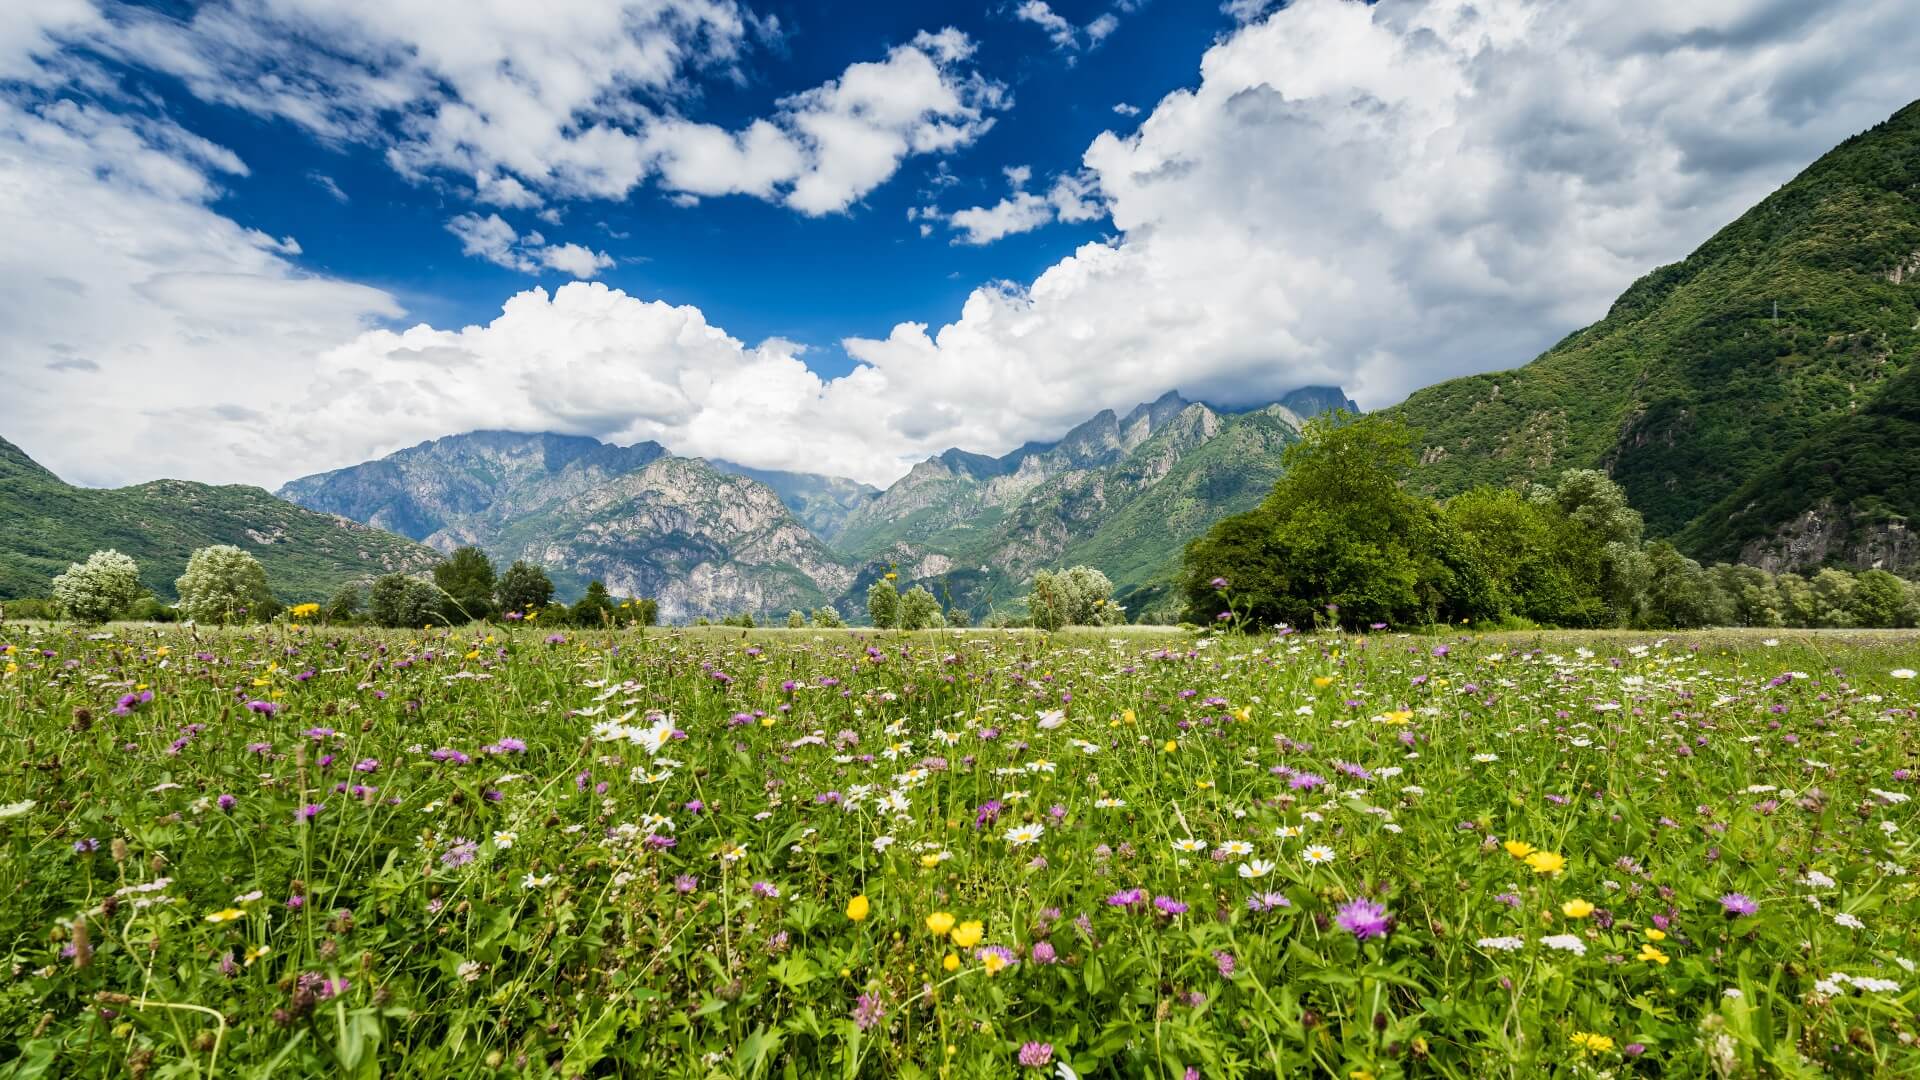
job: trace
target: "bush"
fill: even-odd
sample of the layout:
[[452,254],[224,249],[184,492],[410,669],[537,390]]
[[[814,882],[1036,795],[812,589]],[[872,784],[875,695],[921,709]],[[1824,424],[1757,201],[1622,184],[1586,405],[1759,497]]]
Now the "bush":
[[228,623],[248,620],[259,621],[271,617],[277,607],[269,589],[264,567],[250,554],[233,545],[216,545],[196,550],[190,558],[186,570],[175,583],[182,615],[197,622]]
[[360,588],[357,584],[349,583],[341,586],[336,590],[322,608],[322,615],[329,622],[343,623],[351,621],[360,611],[362,601]]
[[891,629],[898,625],[900,599],[890,575],[885,579],[875,582],[869,588],[867,594],[867,612],[872,625],[879,629]]
[[926,587],[916,585],[900,598],[897,613],[897,626],[904,630],[919,630],[943,627],[945,622],[938,599]]
[[790,610],[786,618],[786,627],[789,629],[802,629],[807,625],[806,615],[798,610]]
[[67,616],[81,623],[91,625],[108,621],[130,606],[141,594],[137,562],[114,549],[94,552],[85,563],[70,564],[68,570],[52,580],[53,599]]
[[1103,572],[1090,567],[1076,566],[1059,572],[1042,571],[1036,574],[1030,591],[1025,599],[1031,624],[1037,628],[1052,630],[1074,625],[1094,626],[1119,624],[1125,621],[1124,610],[1112,600],[1113,585]]
[[176,608],[167,605],[156,598],[148,596],[136,600],[124,613],[123,618],[132,621],[158,623],[172,623],[178,621],[180,614]]
[[843,628],[845,624],[836,609],[830,606],[823,606],[814,610],[811,617],[812,625],[816,627],[834,629]]
[[584,627],[598,627],[612,624],[615,616],[615,606],[603,582],[596,579],[591,581],[583,595],[569,610],[569,619],[574,625]]

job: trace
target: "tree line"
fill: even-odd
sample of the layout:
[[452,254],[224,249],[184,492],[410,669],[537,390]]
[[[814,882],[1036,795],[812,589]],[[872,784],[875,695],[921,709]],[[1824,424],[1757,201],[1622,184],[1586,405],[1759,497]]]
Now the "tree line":
[[1901,627],[1920,625],[1920,585],[1879,569],[1854,572],[1832,566],[1808,576],[1730,564],[1703,566],[1664,540],[1647,541],[1641,516],[1605,472],[1569,469],[1553,483],[1523,490],[1480,486],[1443,501],[1421,496],[1408,483],[1417,459],[1413,433],[1394,419],[1340,413],[1314,419],[1286,452],[1284,473],[1259,507],[1221,520],[1185,548],[1181,585],[1190,621],[1259,626],[1488,624],[1521,626],[1678,628],[1708,626]]

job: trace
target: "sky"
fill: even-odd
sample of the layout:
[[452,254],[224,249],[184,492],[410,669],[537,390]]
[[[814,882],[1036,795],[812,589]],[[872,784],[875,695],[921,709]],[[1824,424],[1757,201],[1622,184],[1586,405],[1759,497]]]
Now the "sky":
[[1256,405],[1302,385],[1337,384],[1370,410],[1451,375],[1515,367],[1604,310],[1633,279],[1686,253],[1832,146],[1920,96],[1920,28],[1907,0],[1382,0],[977,0],[973,2],[642,0],[441,0],[220,0],[144,4],[39,0],[0,19],[0,434],[73,483],[113,486],[164,477],[267,486],[481,427],[556,431],[883,484],[951,445],[994,454],[1172,390],[1223,405]]

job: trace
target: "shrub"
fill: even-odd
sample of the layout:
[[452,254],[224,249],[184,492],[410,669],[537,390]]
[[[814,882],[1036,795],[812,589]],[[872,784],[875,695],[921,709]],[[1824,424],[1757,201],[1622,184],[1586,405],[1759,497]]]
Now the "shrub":
[[814,610],[811,617],[812,625],[819,628],[830,628],[834,629],[843,628],[845,624],[836,609],[830,606],[823,606]]
[[790,629],[800,629],[805,627],[807,622],[805,613],[797,610],[790,610],[786,618],[786,627]]
[[53,599],[67,616],[84,624],[98,624],[113,618],[132,604],[141,594],[136,561],[114,549],[94,552],[84,564],[72,563],[66,572],[55,577],[52,582]]
[[439,589],[427,581],[399,573],[393,573],[377,578],[369,592],[369,615],[376,624],[388,627],[420,627],[442,620]]
[[259,621],[271,616],[276,606],[269,588],[264,568],[254,556],[233,545],[216,545],[197,550],[191,556],[185,571],[175,583],[182,615],[197,622],[228,623],[249,620]]

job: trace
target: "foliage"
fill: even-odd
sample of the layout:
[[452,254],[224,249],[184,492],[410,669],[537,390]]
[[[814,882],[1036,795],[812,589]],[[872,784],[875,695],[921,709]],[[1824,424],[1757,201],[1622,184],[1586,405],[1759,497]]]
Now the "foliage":
[[889,573],[886,577],[873,583],[867,591],[866,608],[871,625],[880,629],[893,629],[899,624],[900,597],[892,581],[893,574]]
[[945,623],[939,600],[923,585],[915,585],[900,597],[897,609],[897,628],[904,630],[923,630],[943,627]]
[[811,622],[813,626],[821,628],[840,628],[845,625],[837,610],[830,606],[823,606],[814,610],[811,615]]
[[362,604],[362,590],[357,583],[350,582],[342,585],[329,597],[322,610],[323,617],[329,622],[342,623],[349,622],[360,612]]
[[523,615],[546,608],[552,601],[555,587],[547,574],[540,566],[516,559],[501,576],[497,586],[498,608],[504,612],[517,612]]
[[68,616],[84,624],[99,624],[115,617],[137,600],[141,590],[138,567],[134,559],[116,550],[95,551],[85,562],[71,564],[65,572],[53,578],[51,583],[53,599]]
[[1086,566],[1075,566],[1058,572],[1042,571],[1036,574],[1025,600],[1030,624],[1039,629],[1056,630],[1069,626],[1102,626],[1125,622],[1125,611],[1112,600],[1113,584],[1102,571]]
[[569,612],[569,620],[574,626],[591,627],[610,625],[614,621],[616,609],[613,600],[602,581],[596,579],[591,581],[580,599],[573,604]]
[[378,625],[393,628],[423,627],[443,622],[440,592],[431,582],[405,574],[393,573],[377,578],[370,589],[368,609],[370,619]]
[[1908,1076],[1915,985],[1910,738],[1920,657],[1909,639],[1739,635],[1305,636],[962,635],[871,650],[855,636],[493,628],[386,631],[278,626],[239,631],[7,627],[1,640],[0,843],[0,924],[18,967],[0,993],[0,1072],[24,1076],[955,1076],[1185,1076]]
[[175,583],[181,614],[198,622],[221,624],[261,620],[272,615],[277,609],[263,565],[245,550],[229,545],[216,545],[195,551],[190,558],[186,570]]
[[444,615],[449,622],[483,621],[493,611],[493,598],[497,582],[492,562],[478,547],[466,546],[455,550],[450,557],[433,568],[433,580],[443,595]]
[[798,610],[790,610],[786,617],[785,624],[788,629],[804,629],[807,624],[806,614]]

